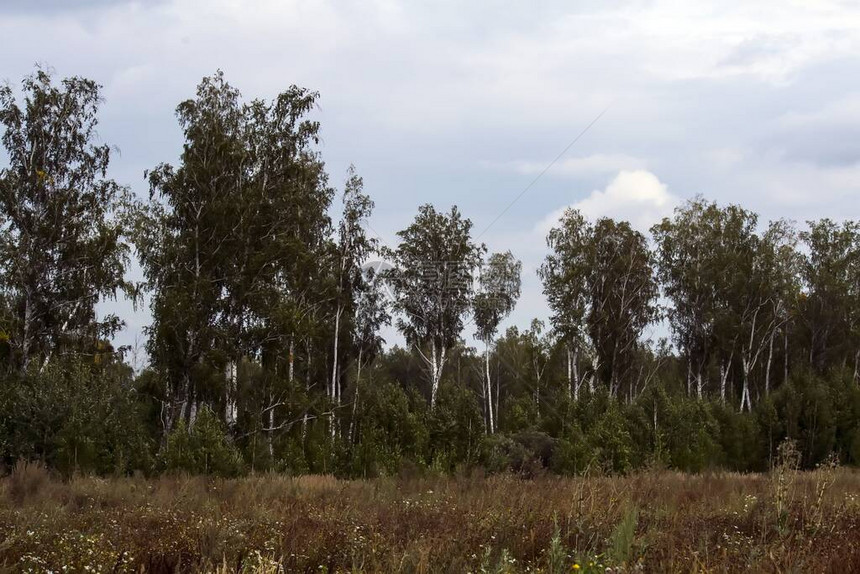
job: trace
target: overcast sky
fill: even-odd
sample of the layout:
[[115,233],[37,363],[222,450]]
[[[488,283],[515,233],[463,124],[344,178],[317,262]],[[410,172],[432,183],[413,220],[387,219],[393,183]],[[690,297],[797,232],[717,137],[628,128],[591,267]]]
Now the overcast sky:
[[[458,205],[492,251],[510,249],[524,262],[524,294],[509,323],[521,325],[548,314],[534,272],[545,252],[544,235],[566,205],[578,206],[586,215],[625,218],[644,231],[683,199],[699,194],[723,202],[738,202],[761,213],[764,219],[860,218],[860,9],[854,1],[748,2],[641,1],[523,2],[397,2],[365,0],[350,2],[179,0],[128,2],[97,0],[4,0],[0,5],[0,77],[16,85],[38,62],[52,66],[58,75],[86,75],[105,86],[100,136],[120,149],[111,175],[144,195],[143,170],[177,158],[183,142],[173,114],[177,103],[192,96],[200,78],[220,68],[245,97],[270,97],[294,83],[321,92],[316,116],[322,125],[322,151],[334,184],[341,188],[347,166],[354,162],[377,206],[369,226],[388,245],[414,216],[419,204]],[[500,213],[605,109],[599,120],[499,219]],[[147,321],[147,313],[132,314],[120,305],[129,325],[119,342],[128,343]]]

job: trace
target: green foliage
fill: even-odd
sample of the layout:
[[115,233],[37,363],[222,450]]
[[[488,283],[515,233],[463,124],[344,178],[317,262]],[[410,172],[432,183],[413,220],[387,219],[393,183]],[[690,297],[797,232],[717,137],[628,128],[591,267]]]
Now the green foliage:
[[[813,221],[801,233],[786,220],[760,225],[758,215],[737,205],[722,206],[696,197],[652,229],[653,243],[626,222],[604,218],[592,221],[569,209],[547,238],[549,253],[538,272],[551,310],[551,330],[536,318],[525,331],[513,326],[496,342],[496,332],[519,298],[522,266],[512,252],[490,255],[472,236],[472,223],[455,206],[446,212],[423,204],[394,249],[384,250],[394,269],[370,264],[377,245],[363,228],[374,204],[352,167],[343,190],[343,216],[334,227],[329,214],[334,195],[318,148],[320,125],[311,118],[319,94],[292,85],[272,100],[244,100],[219,72],[200,81],[195,96],[179,104],[176,114],[185,139],[178,165],[160,164],[148,173],[150,201],[134,203],[127,190],[106,177],[111,148],[95,142],[100,88],[92,81],[71,77],[58,85],[41,69],[23,81],[23,106],[8,87],[0,88],[0,125],[5,156],[0,176],[0,453],[4,467],[33,459],[65,474],[163,471],[232,475],[248,470],[378,476],[428,467],[448,473],[476,466],[533,477],[548,469],[567,475],[596,471],[621,474],[652,464],[692,472],[721,468],[743,471],[767,470],[785,439],[796,442],[801,467],[812,468],[833,453],[847,463],[860,464],[860,223]],[[140,295],[124,278],[131,247],[133,241],[151,296],[153,321],[147,331],[148,368],[135,374],[108,341],[122,325],[120,317],[96,314],[98,301],[120,294]],[[675,347],[642,340],[647,327],[662,317],[655,301],[662,290]],[[384,350],[380,327],[390,322],[389,306],[401,313],[396,323],[409,347]],[[484,348],[478,352],[462,339],[471,321]],[[470,275],[481,268],[476,287]]]
[[438,211],[430,203],[419,207],[418,214],[410,225],[398,233],[400,243],[397,248],[383,250],[384,254],[392,260],[394,267],[385,271],[384,278],[391,286],[395,295],[394,308],[402,314],[396,324],[410,346],[422,349],[430,381],[430,406],[435,408],[448,352],[454,347],[464,327],[466,313],[472,309],[474,293],[471,276],[481,263],[486,247],[482,244],[476,244],[471,237],[472,222],[463,216],[455,205],[448,213]]
[[40,460],[68,475],[75,472],[92,473],[129,473],[134,470],[150,471],[153,439],[143,423],[141,406],[131,382],[131,375],[124,365],[114,363],[98,366],[74,360],[69,362],[52,362],[42,372],[28,374],[22,377],[11,375],[3,382],[2,418],[7,431],[3,454],[6,461],[18,459]]
[[505,414],[501,427],[504,432],[515,433],[533,428],[538,419],[537,414],[537,406],[532,396],[528,395],[520,395],[509,399],[503,410]]
[[720,454],[720,448],[715,438],[718,434],[719,428],[706,403],[679,397],[668,401],[660,419],[662,426],[660,430],[670,466],[685,471],[700,472],[714,465]]
[[556,520],[554,527],[553,533],[547,553],[546,559],[547,565],[547,572],[550,574],[561,574],[567,572],[568,554],[561,537],[561,533]]
[[228,439],[223,425],[207,406],[202,406],[189,432],[184,419],[180,419],[173,430],[169,433],[165,447],[159,457],[159,462],[162,469],[171,472],[185,472],[195,474],[211,474],[221,476],[234,476],[240,473],[243,467],[240,454]]
[[633,547],[635,540],[635,533],[638,522],[638,510],[634,507],[630,507],[625,512],[621,520],[616,526],[611,535],[609,541],[609,547],[607,555],[610,561],[616,564],[625,564],[629,562],[632,557]]
[[476,463],[479,457],[484,434],[483,418],[475,394],[464,387],[451,383],[446,383],[441,386],[436,407],[428,413],[427,422],[431,458],[434,465],[438,468],[450,471],[461,464],[470,465]]
[[581,432],[576,432],[572,438],[565,438],[559,439],[555,452],[553,454],[551,467],[554,472],[565,475],[576,475],[584,473],[587,470],[592,459],[592,454],[584,437]]
[[481,463],[486,469],[492,472],[512,472],[529,477],[536,475],[551,465],[556,455],[556,440],[544,433],[536,431],[525,431],[511,435],[492,435],[486,438],[482,444]]
[[128,229],[124,212],[129,200],[129,191],[106,177],[111,158],[111,146],[98,142],[97,132],[100,85],[80,77],[66,78],[57,85],[47,71],[40,69],[22,81],[23,102],[19,104],[10,85],[0,86],[0,138],[5,157],[0,160],[0,270],[0,357],[6,356],[1,366],[24,373],[34,364],[39,368],[58,355],[91,355],[98,342],[113,336],[122,326],[122,321],[111,313],[97,320],[96,307],[100,297],[115,297],[121,291],[134,296],[134,286],[125,281],[124,272],[129,260],[129,246],[122,240]]
[[600,418],[594,428],[589,430],[589,441],[593,454],[593,460],[602,468],[613,472],[626,473],[633,469],[634,455],[634,446],[620,407],[613,403]]
[[354,421],[355,429],[355,442],[351,451],[351,459],[348,463],[350,474],[360,476],[390,475],[396,473],[405,459],[415,463],[423,463],[427,445],[427,431],[423,421],[425,414],[422,403],[418,410],[413,410],[408,397],[401,388],[391,382],[384,382],[378,385],[364,384],[359,389],[360,405]]

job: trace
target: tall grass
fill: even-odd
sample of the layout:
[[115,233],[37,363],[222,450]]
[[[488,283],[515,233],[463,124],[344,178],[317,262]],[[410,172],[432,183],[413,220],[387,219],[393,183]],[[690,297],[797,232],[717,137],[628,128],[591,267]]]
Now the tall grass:
[[775,469],[770,475],[645,473],[622,477],[594,476],[578,478],[543,476],[530,481],[511,476],[419,477],[350,482],[326,476],[259,475],[231,481],[182,476],[153,479],[77,477],[64,482],[52,477],[41,466],[21,463],[10,476],[0,480],[0,570],[28,570],[128,572],[571,572],[595,572],[784,571],[860,571],[860,474],[831,465],[807,473]]

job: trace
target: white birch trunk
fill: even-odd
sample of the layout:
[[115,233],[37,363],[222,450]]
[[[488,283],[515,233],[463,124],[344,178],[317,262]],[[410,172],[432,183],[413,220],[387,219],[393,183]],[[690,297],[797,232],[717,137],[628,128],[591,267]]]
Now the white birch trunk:
[[237,369],[236,362],[232,360],[228,362],[226,369],[225,415],[225,420],[229,428],[235,424],[237,418],[238,410],[236,398],[236,381]]
[[745,408],[749,411],[751,411],[751,403],[749,387],[749,380],[750,364],[746,357],[742,358],[743,372],[743,388],[740,407],[741,412],[743,412]]
[[765,396],[769,395],[770,385],[771,369],[772,365],[773,355],[774,340],[776,335],[776,330],[774,329],[771,334],[769,344],[769,349],[765,372]]
[[342,310],[340,303],[338,303],[335,319],[333,349],[333,360],[330,390],[330,397],[334,400],[336,404],[340,404],[339,387],[339,366],[338,362],[339,340],[339,329]]
[[569,397],[574,399],[576,393],[574,393],[572,359],[572,354],[571,350],[570,345],[566,345],[567,363],[567,373]]
[[189,421],[188,427],[189,431],[192,429],[196,421],[198,412],[198,402],[196,399],[190,402]]
[[436,341],[431,339],[431,356],[430,360],[431,374],[431,411],[435,408],[438,391],[442,373],[446,360],[446,350],[444,346],[437,350]]
[[497,358],[497,375],[495,389],[495,410],[494,408],[495,421],[494,422],[496,430],[499,426],[500,422],[500,411],[499,407],[500,401],[500,379],[499,381],[500,366]]
[[363,349],[359,346],[358,360],[357,365],[357,370],[354,396],[352,408],[352,413],[348,433],[348,440],[349,444],[353,444],[353,440],[357,407],[359,401],[360,381],[362,366],[362,359]]
[[[338,303],[335,319],[333,350],[333,360],[330,390],[330,396],[335,404],[339,407],[341,400],[338,355],[339,346],[338,341],[340,321],[342,310],[340,303]],[[329,424],[331,438],[333,442],[337,434],[337,426],[335,418],[335,409],[332,409]]]
[[267,444],[267,449],[269,456],[270,462],[273,461],[273,450],[274,418],[274,398],[270,390],[269,397],[269,408],[267,414],[268,424],[268,428],[266,436]]
[[486,398],[488,418],[488,430],[489,434],[493,434],[495,429],[494,426],[492,391],[490,375],[489,348],[489,342],[485,342],[485,369],[486,391]]
[[697,397],[700,401],[703,397],[703,377],[700,371],[696,375],[696,387]]
[[430,401],[431,411],[435,408],[437,388],[437,351],[435,341],[431,341],[431,396]]

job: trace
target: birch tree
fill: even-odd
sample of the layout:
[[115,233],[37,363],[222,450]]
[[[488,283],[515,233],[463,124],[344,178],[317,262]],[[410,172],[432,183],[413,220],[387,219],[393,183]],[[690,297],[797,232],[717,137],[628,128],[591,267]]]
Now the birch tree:
[[598,377],[602,378],[612,397],[618,396],[623,384],[633,388],[636,351],[640,350],[640,340],[645,327],[656,318],[657,285],[654,274],[652,259],[645,237],[626,222],[617,222],[608,218],[601,218],[594,224],[586,261],[591,272],[586,277],[590,300],[586,319],[590,337],[599,360],[600,368],[595,370]]
[[169,430],[178,416],[191,422],[200,402],[221,406],[229,423],[237,414],[237,364],[244,359],[258,362],[267,373],[264,404],[257,410],[264,419],[269,444],[284,403],[281,381],[291,381],[299,327],[307,324],[308,317],[321,317],[321,308],[333,291],[328,280],[326,253],[330,253],[330,220],[327,214],[332,195],[319,155],[312,147],[317,141],[318,123],[305,119],[318,95],[293,86],[269,102],[258,100],[243,104],[239,92],[226,82],[221,72],[200,82],[195,98],[181,103],[176,112],[186,140],[178,168],[164,163],[148,174],[152,195],[138,225],[137,246],[152,295],[153,323],[149,330],[149,350],[154,366],[166,379],[164,427]]
[[484,390],[488,429],[489,434],[494,433],[496,427],[494,412],[498,413],[498,403],[494,407],[490,371],[490,350],[500,322],[511,313],[520,294],[522,264],[508,251],[504,253],[493,253],[481,268],[479,279],[479,287],[473,301],[473,317],[477,329],[476,336],[485,345],[484,362]]
[[49,73],[40,69],[22,81],[23,102],[17,102],[10,86],[0,86],[0,122],[6,167],[0,170],[0,331],[12,353],[8,360],[12,369],[22,374],[32,366],[41,369],[56,355],[93,354],[97,342],[115,334],[123,324],[115,315],[97,317],[96,306],[99,301],[123,293],[134,296],[134,287],[124,279],[129,250],[124,240],[128,219],[121,214],[129,197],[127,190],[105,176],[111,159],[111,147],[97,142],[98,109],[100,102],[100,86],[89,80],[72,76],[55,85]]
[[246,149],[243,143],[243,117],[238,94],[219,74],[200,83],[195,99],[182,102],[175,111],[186,140],[178,168],[162,163],[147,174],[150,185],[150,202],[145,207],[137,227],[136,244],[149,289],[152,293],[151,306],[153,321],[148,330],[148,349],[152,365],[165,379],[162,422],[166,435],[180,417],[191,427],[199,401],[208,399],[202,395],[203,389],[211,387],[213,354],[219,347],[223,331],[218,322],[225,314],[228,268],[234,256],[236,216],[242,222],[244,203],[241,199],[245,176]]
[[349,324],[355,322],[356,302],[360,289],[371,286],[363,281],[362,266],[368,255],[376,249],[376,240],[368,237],[362,225],[370,216],[374,204],[363,191],[363,182],[351,165],[343,195],[343,214],[338,229],[338,236],[336,248],[336,280],[332,367],[329,395],[337,405],[341,403],[343,370],[340,363],[341,353],[341,327],[343,323]]
[[802,276],[805,297],[802,302],[801,313],[808,365],[822,373],[832,364],[852,364],[857,373],[860,356],[860,315],[857,310],[860,297],[860,222],[847,221],[840,224],[827,219],[808,222],[808,229],[800,235],[807,252],[803,262]]
[[[797,248],[799,236],[793,224],[784,220],[778,220],[770,223],[767,229],[763,234],[756,253],[756,270],[760,277],[758,283],[766,316],[766,327],[760,347],[766,355],[764,369],[764,394],[768,395],[772,387],[772,375],[776,338],[781,332],[785,343],[784,359],[788,365],[788,332],[797,310],[801,287],[800,283],[802,264],[802,257]],[[787,378],[787,368],[783,379]]]
[[579,354],[585,343],[586,334],[585,321],[589,301],[587,279],[591,271],[588,265],[588,250],[592,229],[580,212],[569,208],[564,213],[558,226],[550,231],[547,238],[547,246],[551,250],[537,272],[543,284],[543,291],[552,312],[550,320],[559,340],[565,345],[567,365],[568,392],[571,397],[578,398],[582,380],[578,371]]
[[[705,393],[707,363],[714,353],[714,341],[718,323],[717,315],[719,304],[714,286],[723,268],[718,254],[722,253],[720,223],[722,216],[718,205],[696,198],[677,208],[672,218],[666,218],[651,229],[656,246],[657,274],[665,295],[672,302],[667,314],[675,341],[687,362],[687,392],[702,397]],[[720,357],[721,365],[725,364],[726,357]]]
[[384,341],[380,334],[380,329],[384,326],[389,324],[391,319],[389,312],[390,302],[384,294],[382,281],[372,267],[362,271],[362,288],[356,291],[355,308],[355,317],[352,336],[356,356],[355,360],[356,372],[353,388],[352,412],[348,435],[348,442],[353,443],[355,422],[359,404],[363,368],[371,364],[378,355],[382,352]]
[[551,333],[546,332],[544,323],[537,319],[533,319],[528,330],[522,334],[522,340],[528,362],[532,384],[531,392],[538,418],[541,414],[541,399],[543,384],[547,369],[550,363],[554,341]]
[[395,308],[402,315],[397,321],[397,327],[426,364],[430,390],[430,407],[435,408],[438,389],[450,350],[458,340],[463,329],[465,317],[472,307],[473,289],[472,274],[480,263],[486,248],[473,242],[471,238],[471,221],[463,218],[455,206],[447,213],[438,213],[432,205],[427,204],[420,207],[414,222],[398,234],[401,240],[397,249],[385,251],[395,266],[385,272],[385,278],[390,284],[396,297]]
[[[773,221],[763,233],[755,231],[757,216],[733,205],[723,210],[724,215],[721,227],[722,250],[715,254],[722,262],[714,286],[717,293],[721,311],[718,315],[727,327],[717,332],[724,339],[716,341],[719,347],[730,349],[730,357],[737,355],[740,360],[741,377],[740,410],[752,410],[752,376],[755,369],[764,362],[764,395],[769,392],[774,343],[777,333],[786,327],[790,310],[796,302],[798,262],[796,250],[796,233],[791,225],[784,221]],[[721,372],[721,399],[725,400],[726,372]]]

